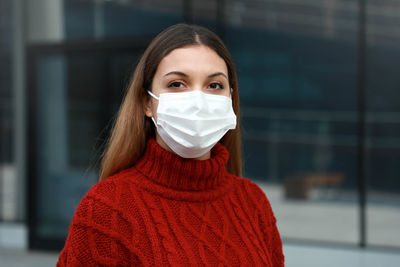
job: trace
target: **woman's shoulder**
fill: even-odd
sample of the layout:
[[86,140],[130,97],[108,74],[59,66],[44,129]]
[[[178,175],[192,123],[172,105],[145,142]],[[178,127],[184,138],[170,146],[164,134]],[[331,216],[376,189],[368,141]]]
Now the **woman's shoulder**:
[[133,175],[130,170],[129,175],[128,174],[128,170],[124,170],[94,184],[82,198],[80,202],[77,210],[87,207],[92,209],[95,208],[99,211],[111,211],[123,212],[123,203],[130,202],[126,198],[132,194],[135,188],[129,181],[132,176],[128,176]]
[[266,195],[265,193],[258,184],[251,180],[251,179],[243,177],[240,177],[232,175],[233,178],[235,182],[234,182],[237,186],[241,187],[249,193],[250,193],[256,197],[258,199],[264,199],[264,198],[268,200]]
[[266,213],[270,215],[273,215],[273,213],[271,205],[269,200],[266,194],[262,188],[256,183],[250,179],[249,178],[233,176],[234,182],[239,191],[243,192],[246,197],[250,202],[254,204],[255,208],[256,208],[262,213]]
[[94,227],[105,234],[110,234],[116,226],[118,228],[120,223],[123,222],[129,224],[135,223],[134,222],[131,215],[126,212],[134,203],[130,197],[134,193],[128,192],[133,190],[128,183],[128,179],[125,179],[123,173],[119,173],[109,177],[97,183],[90,188],[88,192],[84,195],[75,211],[72,221],[73,224],[78,224],[86,226]]
[[[92,262],[86,266],[100,266],[99,262],[108,262],[107,267],[111,261],[115,262],[129,261],[129,257],[138,254],[132,242],[135,238],[135,231],[132,229],[138,229],[136,221],[134,217],[135,214],[131,215],[126,212],[128,200],[122,199],[126,195],[123,176],[119,175],[114,175],[98,183],[91,187],[81,200],[74,213],[69,229],[69,234],[58,265],[56,266],[67,266],[66,261],[71,261]],[[126,257],[119,258],[111,253],[110,250],[113,252],[120,251],[121,255],[126,252]],[[87,251],[96,252],[92,255]],[[123,264],[117,266],[128,266]]]
[[117,195],[121,193],[120,190],[125,190],[129,188],[129,179],[133,179],[135,175],[140,175],[135,173],[134,169],[128,168],[110,176],[101,181],[98,182],[92,186],[86,194],[85,197],[91,197],[100,196],[105,199],[114,200]]

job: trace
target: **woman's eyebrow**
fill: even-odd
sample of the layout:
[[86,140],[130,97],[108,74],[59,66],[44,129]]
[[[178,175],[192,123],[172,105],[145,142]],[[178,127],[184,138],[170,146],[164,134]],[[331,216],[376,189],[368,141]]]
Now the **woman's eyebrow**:
[[[164,77],[166,76],[173,75],[177,75],[185,77],[189,77],[190,76],[185,73],[178,71],[172,71],[164,75]],[[218,72],[208,75],[208,78],[212,78],[218,76],[223,76],[227,79],[228,79],[227,75],[221,72]]]
[[215,73],[214,73],[208,76],[208,78],[212,78],[218,76],[224,76],[228,81],[228,77],[223,73],[221,72],[217,72]]
[[173,71],[171,72],[170,72],[164,75],[164,77],[170,75],[177,75],[185,77],[188,77],[188,75],[182,72],[177,71]]

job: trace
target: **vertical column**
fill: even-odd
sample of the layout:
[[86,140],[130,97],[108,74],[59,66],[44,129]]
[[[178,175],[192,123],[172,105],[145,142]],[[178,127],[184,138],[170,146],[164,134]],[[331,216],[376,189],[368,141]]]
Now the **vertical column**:
[[[63,15],[63,0],[37,0],[33,1],[13,0],[12,3],[13,32],[12,39],[13,46],[12,57],[12,88],[14,103],[14,140],[13,149],[15,172],[15,183],[13,183],[15,195],[15,211],[12,220],[21,221],[25,220],[26,209],[25,205],[27,192],[26,193],[27,161],[27,124],[26,109],[27,105],[25,77],[25,49],[27,43],[32,43],[57,42],[62,40],[64,36]],[[54,72],[63,71],[63,67],[61,70],[53,69]]]
[[10,215],[8,219],[11,221],[20,221],[25,219],[25,198],[26,194],[25,190],[26,164],[26,120],[25,116],[26,110],[25,85],[25,48],[24,27],[23,0],[14,0],[12,3],[12,33],[12,86],[14,110],[14,119],[13,117],[14,129],[13,157],[15,169],[13,182],[8,185],[13,187],[10,191],[15,192],[13,198],[14,207],[10,206],[10,210],[15,210],[8,215]]
[[366,69],[366,33],[367,35],[366,26],[366,21],[367,7],[366,0],[359,0],[358,3],[359,10],[358,11],[358,40],[357,38],[358,46],[358,62],[357,69],[358,73],[357,94],[358,98],[357,107],[358,133],[357,154],[357,167],[359,204],[360,210],[359,209],[360,237],[360,247],[365,248],[367,244],[367,224],[366,220],[367,216],[366,214],[367,190],[367,178],[365,170],[366,149],[365,144],[365,122],[366,104],[365,91]]
[[[34,231],[40,235],[55,232],[54,219],[59,209],[58,205],[59,183],[60,179],[68,170],[68,133],[67,102],[68,96],[66,82],[66,62],[63,55],[49,54],[36,59],[33,67],[36,84],[32,85],[35,89],[35,126],[35,142],[37,151],[33,151],[32,156],[35,156],[36,180],[34,181],[36,189],[32,197],[36,207],[34,216],[41,219],[36,222]],[[32,44],[61,43],[64,38],[63,0],[38,0],[34,1],[27,1],[27,29],[28,43]]]

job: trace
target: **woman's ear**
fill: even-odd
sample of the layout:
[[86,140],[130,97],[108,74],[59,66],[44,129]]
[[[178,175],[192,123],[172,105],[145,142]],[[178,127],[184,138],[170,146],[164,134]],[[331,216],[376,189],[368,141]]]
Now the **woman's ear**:
[[152,102],[152,98],[149,96],[148,95],[145,99],[144,108],[145,115],[150,118],[154,117],[153,116],[152,105],[153,107]]

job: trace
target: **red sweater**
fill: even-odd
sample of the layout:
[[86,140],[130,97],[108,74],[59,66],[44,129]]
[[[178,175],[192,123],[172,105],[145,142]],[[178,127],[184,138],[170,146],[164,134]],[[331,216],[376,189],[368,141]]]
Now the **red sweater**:
[[227,149],[219,143],[213,148],[211,158],[203,161],[182,158],[161,148],[154,139],[150,139],[144,156],[133,166],[112,176],[93,186],[81,201],[72,219],[67,239],[56,266],[217,266],[263,266],[278,267],[285,266],[281,240],[276,224],[276,219],[266,196],[259,187],[248,179],[234,176],[225,171],[229,155]]

